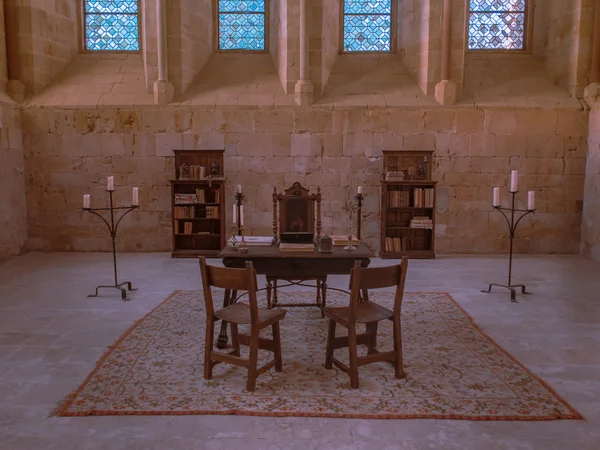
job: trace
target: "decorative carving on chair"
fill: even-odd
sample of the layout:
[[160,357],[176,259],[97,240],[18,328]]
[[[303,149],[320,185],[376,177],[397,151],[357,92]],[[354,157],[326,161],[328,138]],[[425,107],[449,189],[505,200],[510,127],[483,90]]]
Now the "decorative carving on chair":
[[317,194],[310,194],[309,190],[303,187],[299,182],[295,182],[290,188],[284,190],[284,194],[278,194],[275,186],[273,196],[273,235],[279,243],[282,234],[289,233],[308,234],[312,234],[313,239],[319,240],[321,236],[322,223],[321,214],[321,196],[320,187],[317,187]]

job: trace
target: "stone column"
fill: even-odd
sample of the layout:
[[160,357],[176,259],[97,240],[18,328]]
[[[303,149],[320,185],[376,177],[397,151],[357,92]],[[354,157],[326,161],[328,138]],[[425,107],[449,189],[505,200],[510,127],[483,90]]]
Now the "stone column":
[[165,0],[156,0],[157,36],[158,73],[158,79],[154,84],[154,100],[155,104],[167,104],[173,100],[174,96],[174,87],[168,80],[167,40],[166,11],[166,7]]
[[595,0],[594,4],[595,12],[594,28],[592,44],[591,69],[590,70],[590,84],[585,88],[584,95],[586,97],[596,97],[600,96],[600,0]]
[[442,31],[441,71],[441,81],[435,86],[435,97],[437,102],[442,105],[453,105],[456,101],[456,83],[451,80],[450,70],[451,66],[452,38],[452,0],[444,0],[443,8]]
[[20,78],[21,60],[20,56],[21,50],[19,45],[18,26],[18,16],[17,7],[15,0],[4,0],[4,12],[5,24],[7,77],[8,80],[6,88],[7,94],[14,100],[19,103],[23,101],[25,97],[25,87]]
[[299,35],[300,71],[300,76],[295,86],[295,104],[301,106],[307,106],[312,103],[313,93],[313,86],[309,78],[309,38],[307,28],[308,0],[300,0],[300,31]]

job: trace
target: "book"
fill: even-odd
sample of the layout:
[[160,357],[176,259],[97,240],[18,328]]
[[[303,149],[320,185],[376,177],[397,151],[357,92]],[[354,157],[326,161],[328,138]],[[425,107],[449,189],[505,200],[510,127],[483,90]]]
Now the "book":
[[[271,236],[243,236],[247,246],[271,246],[274,242],[274,238]],[[241,237],[236,236],[236,240],[239,244],[241,241]],[[231,245],[233,241],[233,237],[229,239],[229,245]]]
[[307,244],[309,243],[280,243],[279,248],[280,252],[285,253],[311,253],[315,251],[315,247],[313,243]]
[[[334,247],[335,246],[344,246],[348,245],[348,235],[333,235],[332,237]],[[356,236],[352,234],[352,238],[351,241],[352,245],[357,246],[361,243],[360,242]]]

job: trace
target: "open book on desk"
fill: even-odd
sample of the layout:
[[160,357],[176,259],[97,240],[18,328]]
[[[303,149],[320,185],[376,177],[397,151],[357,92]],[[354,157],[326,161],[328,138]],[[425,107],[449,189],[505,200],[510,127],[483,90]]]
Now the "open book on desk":
[[[273,245],[274,241],[274,237],[270,236],[244,236],[244,239],[247,246],[269,246]],[[238,246],[241,242],[241,236],[236,236],[236,239]],[[230,238],[227,244],[231,245],[234,238]]]

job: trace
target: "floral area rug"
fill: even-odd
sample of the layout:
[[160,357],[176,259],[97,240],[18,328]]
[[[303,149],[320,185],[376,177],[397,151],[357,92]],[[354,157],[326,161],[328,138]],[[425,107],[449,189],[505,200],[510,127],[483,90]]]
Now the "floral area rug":
[[[246,369],[221,363],[216,366],[211,380],[203,380],[203,365],[205,320],[204,304],[201,291],[177,291],[125,333],[101,359],[84,383],[58,407],[54,414],[60,416],[117,415],[233,414],[265,416],[309,416],[386,419],[428,418],[482,420],[531,420],[582,419],[581,415],[560,398],[552,389],[503,350],[478,328],[467,314],[446,293],[405,293],[402,312],[402,332],[406,378],[399,380],[394,377],[393,367],[384,362],[359,367],[360,389],[350,390],[348,375],[337,369],[328,370],[324,368],[327,322],[316,308],[290,308],[281,325],[283,372],[269,371],[258,378],[256,390],[250,393],[245,390]],[[378,348],[384,351],[391,348],[392,338],[391,322],[382,322],[379,327]],[[283,301],[314,301],[314,292],[280,292]],[[391,308],[393,300],[392,293],[371,293],[371,300]],[[347,295],[329,290],[328,304],[347,304]],[[347,349],[338,349],[335,356],[347,362]],[[260,357],[263,362],[272,355],[261,351]],[[346,331],[339,325],[337,335]]]

